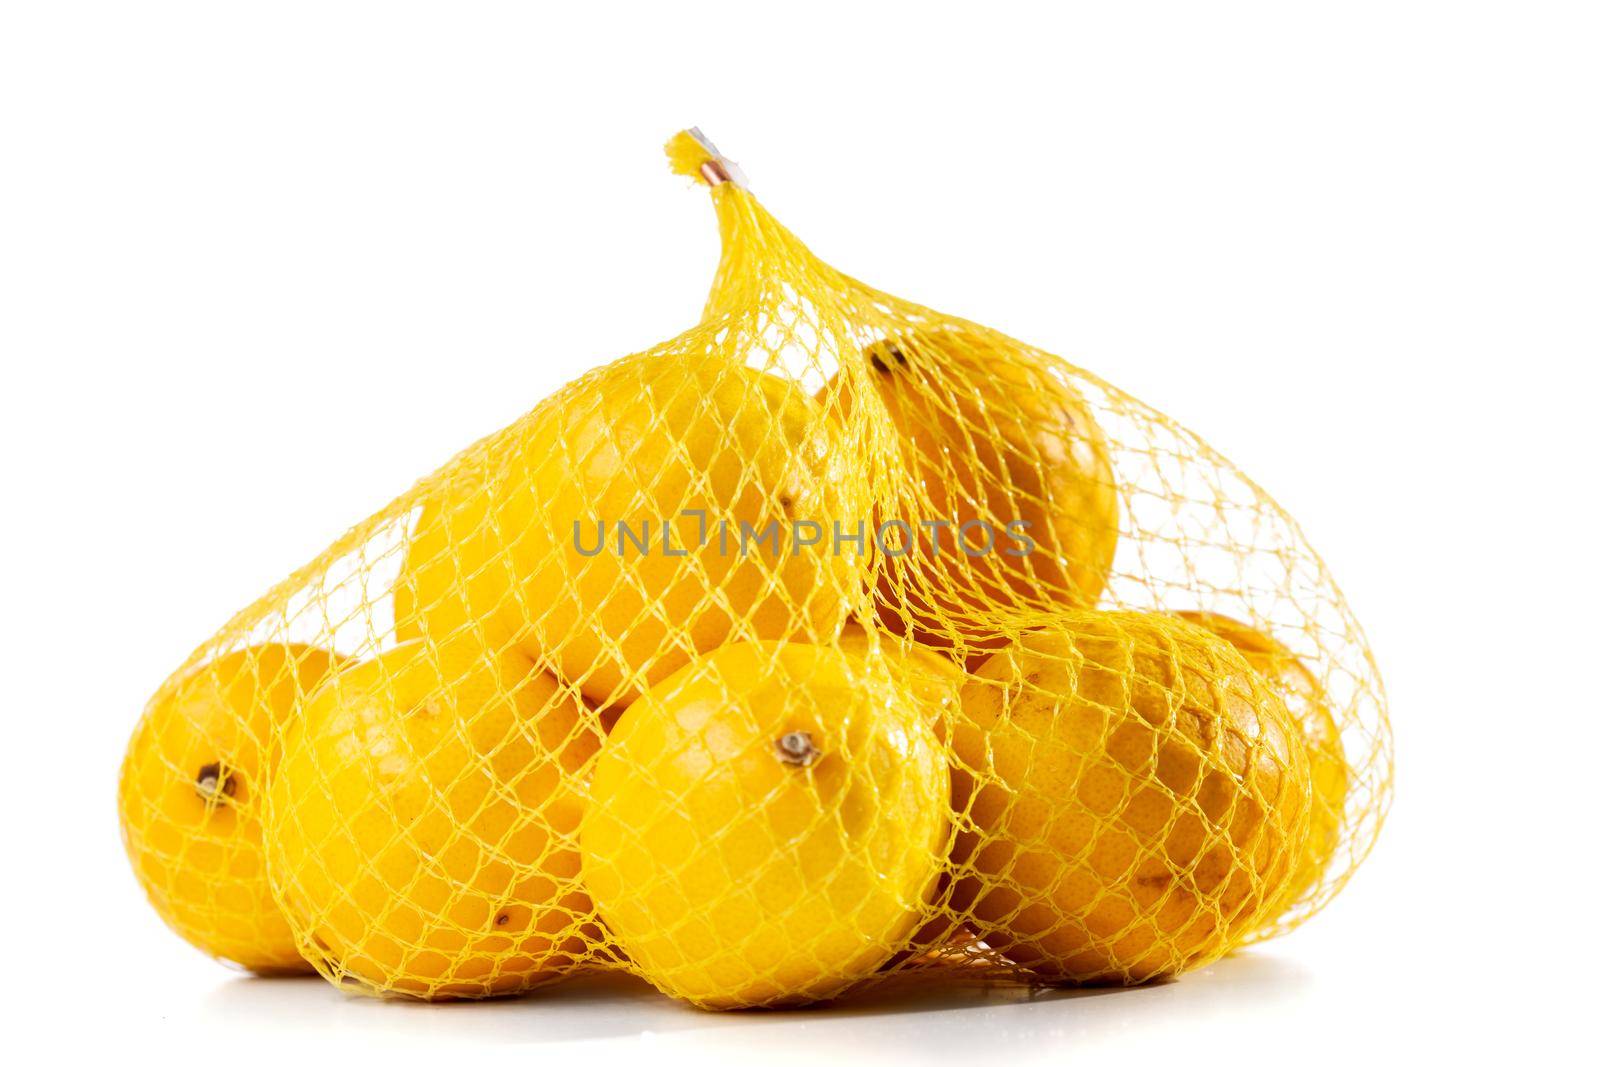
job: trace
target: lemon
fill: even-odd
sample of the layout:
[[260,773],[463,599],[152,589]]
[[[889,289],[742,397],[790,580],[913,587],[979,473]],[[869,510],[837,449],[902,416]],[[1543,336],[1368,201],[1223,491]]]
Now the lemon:
[[[992,331],[951,325],[893,336],[867,349],[866,383],[896,429],[911,493],[879,515],[880,523],[906,522],[915,535],[908,543],[890,533],[878,581],[879,618],[884,626],[935,646],[993,647],[1008,615],[1094,605],[1107,583],[1119,533],[1117,495],[1106,438],[1082,396],[1040,355]],[[833,380],[843,409],[853,412],[861,404],[840,375]],[[864,411],[876,418],[876,405],[867,403]]]
[[1340,842],[1344,810],[1352,775],[1345,756],[1341,733],[1326,691],[1304,663],[1270,634],[1218,613],[1178,612],[1178,616],[1219,634],[1242,653],[1251,666],[1272,685],[1299,726],[1309,756],[1313,791],[1310,836],[1300,870],[1278,906],[1262,918],[1263,924],[1272,922],[1292,905],[1308,897],[1326,874]]
[[949,772],[927,719],[889,677],[858,657],[827,647],[742,642],[720,648],[660,683],[623,713],[599,758],[581,840],[585,878],[604,923],[639,972],[664,992],[708,1009],[787,1005],[831,998],[905,949],[920,920],[944,857],[949,827]]
[[[574,383],[496,439],[486,463],[425,504],[398,582],[397,633],[441,641],[472,627],[491,648],[515,643],[530,655],[544,656],[597,705],[619,708],[699,654],[731,640],[787,637],[815,642],[832,639],[861,590],[866,556],[851,545],[833,552],[834,526],[852,536],[866,517],[834,425],[817,402],[787,381],[702,351],[624,359]],[[801,538],[825,537],[821,544],[797,547],[794,523],[807,523]]]
[[1191,623],[1151,613],[1067,613],[1059,630],[1028,635],[994,655],[965,686],[953,733],[956,811],[965,815],[954,852],[958,877],[956,903],[990,945],[1046,981],[1135,983],[1179,973],[1224,954],[1277,905],[1295,875],[1308,825],[1311,785],[1305,746],[1282,701],[1227,641]]
[[147,709],[129,744],[119,783],[119,809],[125,845],[139,881],[161,917],[185,939],[209,954],[261,973],[306,970],[291,930],[271,896],[263,849],[261,818],[273,731],[288,722],[300,700],[336,663],[327,652],[305,646],[273,643],[234,651],[184,674],[161,690]]
[[283,902],[305,937],[305,951],[329,976],[365,990],[427,998],[475,997],[519,992],[565,971],[585,949],[591,906],[579,887],[576,833],[582,811],[582,775],[600,740],[594,717],[547,673],[514,654],[487,660],[419,642],[409,642],[330,677],[308,700],[303,716],[289,729],[271,795],[269,830],[271,868]]

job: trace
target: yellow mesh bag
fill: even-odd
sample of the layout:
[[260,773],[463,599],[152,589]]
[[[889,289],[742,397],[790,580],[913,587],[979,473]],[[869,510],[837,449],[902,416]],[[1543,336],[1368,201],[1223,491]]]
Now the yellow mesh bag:
[[1392,757],[1382,686],[1356,620],[1297,525],[1261,490],[1189,431],[1090,374],[993,330],[883,294],[821,263],[750,195],[736,169],[693,130],[668,143],[673,168],[710,188],[724,254],[700,324],[663,345],[595,369],[456,457],[231,620],[154,695],[131,741],[119,789],[126,847],[154,906],[180,934],[214,956],[263,972],[308,966],[351,990],[433,999],[519,993],[587,968],[622,968],[704,1008],[821,1001],[897,973],[924,982],[1133,983],[1176,974],[1301,923],[1336,894],[1371,848],[1387,807]]

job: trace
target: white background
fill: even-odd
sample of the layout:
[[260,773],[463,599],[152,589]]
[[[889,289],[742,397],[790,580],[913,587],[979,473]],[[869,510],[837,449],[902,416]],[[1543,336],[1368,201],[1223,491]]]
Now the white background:
[[[0,462],[4,462],[0,895],[8,1044],[221,1064],[290,1057],[469,1063],[490,1043],[529,1062],[884,1058],[1012,1063],[1094,1054],[1201,1063],[1380,1061],[1390,1053],[1592,1051],[1596,810],[1595,421],[1600,293],[1599,37],[1592,5],[1447,3],[1006,5],[672,4],[536,12],[534,4],[56,3],[0,6]],[[1102,995],[883,997],[843,1010],[705,1017],[624,983],[591,983],[524,1002],[434,1008],[351,1001],[317,981],[274,983],[237,978],[174,939],[146,906],[121,854],[113,803],[120,749],[146,695],[216,624],[420,475],[586,367],[669,337],[695,320],[715,261],[715,229],[704,193],[667,174],[659,144],[696,123],[745,168],[762,200],[828,260],[891,291],[988,323],[1068,356],[1182,420],[1239,463],[1298,516],[1354,603],[1386,673],[1398,741],[1398,799],[1377,851],[1343,896],[1303,931],[1165,987]]]

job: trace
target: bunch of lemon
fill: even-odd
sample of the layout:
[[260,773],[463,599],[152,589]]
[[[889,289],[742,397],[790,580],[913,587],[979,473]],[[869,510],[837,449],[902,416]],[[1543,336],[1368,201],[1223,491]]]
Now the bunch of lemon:
[[629,967],[669,994],[708,1008],[822,1001],[885,972],[980,970],[1036,982],[1144,982],[1208,962],[1266,929],[1321,882],[1339,844],[1352,777],[1335,708],[1317,674],[1266,629],[1200,611],[1130,610],[1112,593],[1126,493],[1096,411],[1047,356],[992,331],[895,300],[826,268],[763,211],[704,141],[685,133],[668,145],[676,165],[711,186],[724,229],[724,260],[702,325],[670,343],[581,378],[396,502],[406,530],[385,595],[359,597],[360,648],[337,655],[336,595],[306,581],[323,622],[310,641],[288,640],[307,603],[282,590],[157,694],[131,742],[120,787],[125,838],[137,872],[162,916],[203,950],[259,972],[314,968],[357,989],[438,999],[518,993],[590,966]]

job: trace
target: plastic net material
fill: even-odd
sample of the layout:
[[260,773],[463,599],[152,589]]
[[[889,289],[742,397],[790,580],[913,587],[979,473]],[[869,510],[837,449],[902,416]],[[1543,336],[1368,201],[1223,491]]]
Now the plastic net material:
[[667,145],[675,169],[708,187],[722,232],[723,255],[700,324],[664,344],[595,369],[457,456],[231,620],[153,696],[130,744],[119,791],[126,847],[153,905],[180,934],[212,955],[261,972],[311,968],[350,990],[434,999],[520,993],[588,968],[623,968],[700,1007],[782,1005],[828,999],[897,974],[921,982],[1134,983],[1176,974],[1303,923],[1338,892],[1373,845],[1387,806],[1393,760],[1382,685],[1356,619],[1295,523],[1258,487],[1186,429],[1088,373],[993,330],[884,294],[823,264],[752,197],[735,168],[692,130]]

